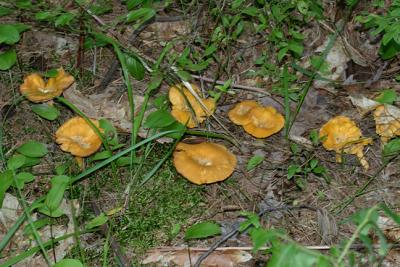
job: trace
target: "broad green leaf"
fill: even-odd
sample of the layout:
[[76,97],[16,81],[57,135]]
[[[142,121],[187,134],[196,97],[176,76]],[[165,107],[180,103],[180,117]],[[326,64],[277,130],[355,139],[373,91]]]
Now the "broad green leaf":
[[100,118],[99,123],[100,128],[104,130],[104,136],[106,137],[107,141],[111,146],[115,146],[118,145],[119,141],[118,140],[118,134],[116,129],[111,122],[105,119],[101,119]]
[[158,110],[151,113],[147,116],[146,121],[144,124],[145,129],[146,128],[162,128],[168,126],[172,124],[176,121],[174,118],[168,111],[164,110]]
[[260,164],[261,164],[265,157],[260,155],[254,155],[248,162],[246,167],[247,171],[249,171],[253,169]]
[[126,17],[126,22],[129,23],[131,22],[141,20],[139,21],[144,22],[150,19],[156,14],[156,10],[152,8],[139,8],[141,9],[134,10],[129,12]]
[[253,245],[253,251],[254,253],[257,251],[268,242],[273,235],[270,230],[265,229],[261,228],[254,228],[250,230],[250,235]]
[[75,18],[75,14],[71,13],[68,12],[61,15],[55,20],[55,26],[57,27],[64,26],[70,24],[73,19]]
[[217,235],[221,233],[221,229],[219,225],[215,223],[209,222],[203,222],[193,225],[186,230],[185,236],[185,240],[195,239],[206,238],[208,237]]
[[287,46],[290,51],[294,52],[296,56],[301,56],[303,52],[304,48],[304,46],[302,44],[297,41],[293,40],[289,40],[288,45],[289,46]]
[[390,157],[395,156],[400,153],[400,138],[397,138],[392,140],[386,144],[385,145],[383,149],[383,156],[386,157]]
[[308,9],[308,4],[304,1],[298,1],[297,4],[297,8],[301,14],[306,15],[307,15]]
[[301,168],[299,165],[291,165],[288,167],[288,171],[287,178],[289,179],[293,178],[293,176],[297,173],[301,172],[302,169]]
[[261,226],[260,221],[258,215],[252,212],[250,212],[244,211],[240,213],[240,215],[245,217],[248,219],[240,223],[239,227],[239,231],[242,232],[251,227],[259,228]]
[[6,192],[11,185],[13,181],[13,174],[12,170],[6,170],[0,173],[0,209],[2,206],[5,195]]
[[41,157],[45,156],[48,152],[48,151],[45,145],[39,142],[35,141],[30,141],[26,142],[20,146],[16,149],[17,151],[25,156],[30,157],[36,158],[37,157]]
[[23,188],[25,183],[28,183],[34,181],[35,177],[34,175],[28,172],[21,172],[16,175],[15,176],[15,180],[16,186],[18,189],[22,189]]
[[186,71],[182,70],[178,70],[177,73],[177,74],[179,77],[180,78],[185,81],[190,81],[188,80],[192,79],[192,77],[190,73]]
[[13,155],[12,157],[7,160],[7,168],[11,170],[16,170],[24,165],[26,158],[24,155]]
[[54,265],[52,266],[55,267],[84,267],[84,266],[79,260],[73,259],[62,259]]
[[65,212],[59,207],[55,210],[51,210],[46,206],[44,204],[37,210],[40,212],[50,217],[55,218],[61,217],[61,216],[65,214]]
[[12,24],[8,24],[14,27],[19,33],[21,33],[31,28],[31,26],[23,24],[24,23],[16,23]]
[[162,73],[157,71],[158,72],[153,73],[149,83],[148,86],[148,90],[151,91],[159,87],[164,78]]
[[396,100],[397,102],[397,94],[395,90],[391,89],[386,89],[388,90],[383,90],[378,97],[375,98],[375,100],[381,103],[386,104],[393,104]]
[[56,77],[58,73],[58,70],[56,69],[49,69],[51,70],[47,70],[43,75],[44,77],[53,78],[51,77]]
[[[45,226],[50,224],[51,223],[51,219],[47,217],[45,218],[39,219],[33,222],[35,229],[39,229]],[[24,235],[32,235],[33,233],[33,232],[32,228],[30,224],[27,224],[24,229],[23,232]]]
[[18,30],[12,25],[6,24],[2,24],[4,25],[0,25],[0,44],[4,43],[10,45],[17,43],[20,39],[20,35]]
[[15,11],[13,10],[5,7],[1,7],[0,5],[0,17],[8,15],[13,13]]
[[311,169],[315,169],[313,168],[317,167],[318,163],[319,163],[318,159],[314,159],[316,158],[312,159],[311,160],[309,164]]
[[209,46],[208,46],[204,52],[204,56],[206,57],[211,55],[212,54],[216,51],[217,51],[217,47],[215,43],[213,43]]
[[42,12],[37,12],[35,15],[35,19],[41,21],[52,19],[53,17],[57,16],[57,13],[56,13],[52,11],[40,11]]
[[128,10],[130,10],[139,5],[142,3],[143,3],[144,0],[128,0],[126,3]]
[[387,60],[392,58],[398,54],[400,50],[400,44],[394,41],[395,40],[390,40],[387,45],[385,45],[381,44],[380,48],[379,53],[383,60]]
[[41,104],[36,104],[32,105],[32,111],[41,117],[48,120],[52,121],[56,119],[60,114],[59,110],[55,107],[45,103]]
[[131,76],[135,78],[137,80],[143,80],[145,72],[145,69],[142,63],[137,59],[128,55],[125,55],[126,63],[128,70]]
[[11,49],[1,53],[0,54],[0,70],[2,71],[10,69],[15,63],[17,59],[17,55],[15,51],[16,50]]
[[112,156],[112,153],[109,151],[100,151],[102,152],[97,152],[92,158],[93,161],[101,160],[106,159]]
[[169,125],[168,126],[163,128],[164,131],[175,130],[179,132],[168,134],[167,133],[166,137],[174,138],[175,139],[179,139],[182,137],[186,130],[186,126],[182,124],[179,122],[175,121],[173,124]]
[[278,60],[278,61],[282,61],[282,60],[286,55],[289,49],[287,48],[289,47],[285,47],[281,49],[280,49],[277,56]]
[[58,164],[55,168],[55,172],[57,175],[61,175],[65,173],[66,173],[67,169],[71,166],[71,164],[66,162],[67,163]]
[[247,15],[253,17],[257,16],[259,12],[259,9],[257,7],[251,6],[250,7],[244,8],[242,11],[242,13]]
[[29,167],[34,166],[40,163],[40,158],[32,157],[25,157],[25,161],[23,165],[20,167]]
[[236,0],[232,1],[231,7],[232,9],[236,9],[240,7],[244,1],[245,0]]
[[282,244],[278,246],[273,246],[272,253],[272,255],[268,262],[268,267],[295,267],[298,265],[295,265],[294,256],[296,252],[296,248],[294,244]]
[[21,9],[28,9],[32,7],[32,1],[30,0],[17,0],[15,4],[17,5],[15,6]]
[[70,182],[70,177],[65,175],[60,175],[53,177],[51,181],[51,188],[46,197],[45,204],[45,206],[49,209],[50,213],[57,210],[64,196],[64,193],[66,189]]
[[[130,165],[131,159],[132,158],[127,156],[125,157],[119,157],[116,161],[117,166],[120,166],[121,167]],[[136,157],[134,158],[132,163],[135,164],[139,164],[140,162],[140,158],[138,157]]]
[[102,213],[101,214],[97,216],[91,220],[85,225],[85,229],[88,230],[92,229],[96,227],[100,226],[104,224],[108,221],[108,218],[106,214]]

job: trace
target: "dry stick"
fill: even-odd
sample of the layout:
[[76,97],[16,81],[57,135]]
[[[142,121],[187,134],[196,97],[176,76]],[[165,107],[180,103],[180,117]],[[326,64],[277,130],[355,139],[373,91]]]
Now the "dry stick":
[[[116,256],[120,261],[122,265],[122,266],[127,267],[131,266],[129,262],[129,260],[122,250],[120,245],[119,245],[118,241],[115,240],[111,234],[110,235],[110,241],[111,247]],[[92,207],[95,214],[97,216],[101,214],[101,210],[95,202],[92,202]],[[109,225],[108,227],[107,223],[100,226],[100,229],[103,235],[106,236],[109,230]]]
[[[232,230],[226,234],[219,240],[212,245],[206,252],[199,257],[194,266],[195,267],[199,267],[203,260],[205,260],[208,256],[225,242],[235,235],[240,232],[239,229],[239,225]],[[258,213],[258,217],[260,217],[266,214],[266,213],[278,211],[283,210],[304,209],[309,209],[315,211],[319,210],[318,209],[310,206],[304,205],[301,205],[297,206],[286,206],[270,208],[264,210]],[[250,226],[250,225],[244,229],[243,228],[243,232],[247,230]]]
[[[189,249],[192,252],[208,251],[211,248],[201,247],[158,247],[160,248],[155,248],[148,251],[148,253],[153,251],[166,252],[171,252],[185,250]],[[243,247],[219,247],[214,250],[215,251],[227,251],[232,250],[251,251],[255,248],[251,246],[245,246]],[[310,245],[308,246],[302,246],[304,247],[311,250],[329,250],[334,247],[336,247],[339,245],[330,245],[332,246],[324,245]],[[353,244],[350,248],[353,250],[359,250],[368,248],[365,245],[361,244]],[[386,245],[388,245],[392,248],[396,248],[394,249],[400,248],[400,244],[394,243],[390,243]],[[258,249],[262,251],[267,250],[268,250],[272,248],[271,246],[263,246]],[[381,245],[377,244],[373,244],[372,248],[377,249],[381,248]]]

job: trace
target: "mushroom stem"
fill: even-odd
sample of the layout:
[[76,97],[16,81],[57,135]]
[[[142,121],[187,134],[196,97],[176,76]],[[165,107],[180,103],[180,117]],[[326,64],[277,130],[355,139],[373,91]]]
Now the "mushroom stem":
[[75,156],[75,158],[76,162],[82,172],[85,168],[84,163],[84,161],[83,157]]

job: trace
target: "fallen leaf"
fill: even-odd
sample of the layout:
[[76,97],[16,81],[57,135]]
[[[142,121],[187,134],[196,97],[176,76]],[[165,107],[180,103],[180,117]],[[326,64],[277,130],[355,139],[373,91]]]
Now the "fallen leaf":
[[[207,249],[197,248],[188,248],[184,247],[180,248],[176,248],[163,248],[153,249],[147,252],[146,257],[142,262],[142,264],[156,264],[156,266],[170,266],[189,267],[193,265],[201,255],[207,251]],[[212,253],[202,262],[201,267],[233,267],[238,265],[236,264],[243,263],[248,261],[253,258],[248,252],[238,249],[225,249],[221,250],[217,250]]]
[[[130,133],[131,131],[130,108],[128,98],[126,93],[117,95],[109,90],[99,94],[83,95],[75,86],[65,91],[63,95],[67,100],[73,104],[87,116],[93,119],[99,119],[104,118],[110,120],[116,128],[124,132]],[[139,112],[145,97],[136,94],[134,100],[135,112],[136,116]],[[148,131],[141,128],[140,127],[138,135],[143,138],[147,138]],[[158,138],[156,142],[163,143],[168,143],[172,142],[172,138]],[[146,119],[147,115],[156,110],[154,109],[150,109],[145,112],[144,122]]]

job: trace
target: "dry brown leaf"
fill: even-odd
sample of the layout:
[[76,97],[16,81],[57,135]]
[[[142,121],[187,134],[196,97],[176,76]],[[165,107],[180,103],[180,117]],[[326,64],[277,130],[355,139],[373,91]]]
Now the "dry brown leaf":
[[382,230],[385,236],[390,242],[395,243],[399,242],[400,240],[400,226],[396,224],[393,220],[387,217],[381,216],[379,216],[378,219],[377,223],[378,227]]
[[381,136],[381,140],[383,144],[387,143],[390,139],[396,136],[400,136],[400,109],[394,106],[390,105],[379,105],[374,112],[374,118],[376,125],[376,130],[377,134]]
[[378,102],[370,99],[364,96],[349,96],[349,98],[354,106],[356,107],[361,116],[363,116],[377,108],[377,107],[381,105],[382,104]]
[[[152,249],[146,254],[146,258],[142,262],[142,264],[156,264],[156,266],[168,266],[189,267],[193,265],[201,255],[207,251],[207,249],[190,248],[190,254],[188,248],[166,248]],[[248,262],[252,257],[248,252],[238,249],[225,249],[215,251],[211,254],[202,262],[201,267],[232,267],[236,266],[240,263]]]
[[[121,131],[129,133],[131,132],[130,110],[128,98],[126,93],[118,95],[107,89],[104,93],[88,95],[83,95],[76,87],[72,87],[64,92],[63,96],[87,116],[93,119],[99,119],[104,118],[111,121],[115,127],[119,128]],[[135,111],[135,115],[139,114],[144,98],[144,97],[136,94],[134,98]],[[147,131],[141,128],[139,131],[138,135],[143,138],[147,137]],[[163,143],[171,142],[172,138],[159,138],[156,142]],[[146,110],[145,117],[153,111],[154,109]]]
[[[52,225],[52,228],[48,225],[38,230],[43,242],[46,242],[52,239],[69,234],[74,232],[73,216],[77,216],[80,210],[78,202],[75,200],[63,200],[59,208],[65,213],[69,220],[67,225]],[[0,213],[0,241],[7,232],[9,228],[13,226],[23,212],[23,210],[19,203],[18,199],[10,194],[6,193]],[[30,237],[23,234],[23,231],[27,224],[26,222],[16,233],[9,244],[3,252],[4,256],[9,253],[13,256],[15,256],[26,251],[31,248],[36,246],[36,244]],[[73,235],[59,242],[53,247],[56,261],[63,259],[75,243]],[[22,267],[35,266],[48,266],[42,254],[35,254],[12,266]],[[37,219],[37,215],[35,212],[32,216],[33,221]],[[0,264],[7,260],[6,257],[0,260]],[[72,206],[74,206],[74,211],[72,211]],[[52,256],[50,260],[54,260]]]

